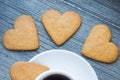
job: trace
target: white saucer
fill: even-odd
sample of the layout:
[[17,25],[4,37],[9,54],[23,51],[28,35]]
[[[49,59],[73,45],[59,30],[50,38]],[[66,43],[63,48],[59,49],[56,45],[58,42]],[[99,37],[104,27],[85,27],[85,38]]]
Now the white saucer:
[[68,73],[72,76],[74,80],[98,80],[98,79],[95,72],[88,62],[83,58],[75,53],[73,52],[68,51],[64,50],[49,50],[44,52],[43,52],[39,54],[32,58],[29,62],[34,62],[42,64],[48,66],[50,69],[51,70],[57,69],[63,71],[67,72]]

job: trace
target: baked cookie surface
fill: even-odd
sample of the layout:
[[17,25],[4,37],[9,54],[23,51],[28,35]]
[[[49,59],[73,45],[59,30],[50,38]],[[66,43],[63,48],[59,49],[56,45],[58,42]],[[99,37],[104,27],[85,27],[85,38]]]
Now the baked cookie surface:
[[10,50],[33,50],[38,48],[39,46],[39,42],[38,38],[37,29],[35,25],[34,21],[31,16],[26,15],[22,15],[20,16],[15,20],[14,25],[14,29],[8,30],[8,31],[4,33],[3,39],[3,43],[4,47]]
[[44,26],[44,27],[52,39],[57,45],[61,45],[71,37],[77,30],[80,26],[82,22],[80,15],[77,13],[72,11],[68,11],[63,14],[62,14],[56,10],[49,10],[45,12],[42,16],[42,22]]
[[106,25],[100,24],[99,24],[95,26],[91,31],[83,46],[82,50],[82,54],[92,59],[103,62],[109,63],[113,62],[117,59],[118,55],[118,48],[114,43],[110,42],[109,42],[111,38],[111,33],[109,29]]
[[10,69],[10,74],[11,80],[35,80],[36,77],[40,74],[41,74],[46,71],[50,69],[46,66],[39,64],[31,62],[17,62],[13,64]]

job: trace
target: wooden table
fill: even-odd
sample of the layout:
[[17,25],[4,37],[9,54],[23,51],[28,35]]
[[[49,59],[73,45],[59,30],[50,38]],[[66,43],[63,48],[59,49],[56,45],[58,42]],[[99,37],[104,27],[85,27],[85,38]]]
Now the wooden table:
[[[9,69],[12,63],[19,61],[27,61],[33,57],[41,52],[52,49],[63,49],[68,50],[74,52],[85,58],[91,65],[94,69],[99,79],[100,80],[120,80],[120,58],[115,62],[111,64],[107,64],[95,61],[87,58],[82,55],[81,55],[81,51],[83,44],[87,37],[90,31],[93,27],[95,25],[101,23],[108,25],[111,30],[112,36],[112,37],[111,41],[115,43],[118,47],[120,50],[120,0],[0,0],[0,80],[10,80],[9,73]],[[82,24],[80,28],[64,45],[60,46],[56,46],[50,38],[47,33],[43,27],[43,26],[41,23],[41,16],[46,10],[50,10],[48,9],[55,9],[63,13],[66,11],[71,10],[76,12],[80,14],[82,18]],[[8,30],[8,29],[12,29],[13,27],[14,20],[20,15],[23,15],[21,14],[26,14],[30,15],[34,18],[35,22],[36,25],[38,29],[38,33],[40,42],[40,48],[34,51],[11,51],[4,48],[2,43],[2,39],[4,32]]]

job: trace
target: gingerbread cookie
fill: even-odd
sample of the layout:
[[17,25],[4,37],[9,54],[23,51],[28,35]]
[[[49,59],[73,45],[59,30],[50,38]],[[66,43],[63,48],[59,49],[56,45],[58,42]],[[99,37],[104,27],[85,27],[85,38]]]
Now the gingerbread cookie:
[[31,16],[26,15],[22,15],[20,16],[15,20],[14,25],[14,29],[9,30],[6,32],[5,33],[3,37],[3,43],[4,47],[10,50],[33,50],[38,48],[39,46],[39,42],[38,38],[37,29],[35,25],[34,21]]
[[111,38],[111,34],[109,29],[106,25],[100,24],[98,25],[96,25],[91,31],[88,37],[83,46],[82,50],[82,54],[88,57],[98,61],[109,63],[113,62],[117,59],[118,55],[118,49],[116,45],[114,43],[110,42],[109,42]]
[[44,27],[52,39],[57,45],[61,45],[71,37],[77,30],[80,26],[82,21],[80,16],[76,12],[70,11],[68,11],[63,14],[62,14],[59,12],[55,10],[49,10],[45,12],[42,16],[42,22],[44,26]]
[[43,65],[31,62],[17,62],[11,66],[10,70],[10,74],[11,80],[35,80],[38,75],[41,74],[49,69],[49,68]]

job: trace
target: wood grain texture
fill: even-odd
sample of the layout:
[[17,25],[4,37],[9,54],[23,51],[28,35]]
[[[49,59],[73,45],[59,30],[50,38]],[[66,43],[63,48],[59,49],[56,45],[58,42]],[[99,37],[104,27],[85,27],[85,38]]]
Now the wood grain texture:
[[[0,0],[0,80],[10,80],[9,73],[9,69],[11,65],[12,64],[17,61],[27,61],[33,57],[34,56],[43,51],[51,49],[63,49],[71,51],[76,53],[83,57],[91,64],[98,76],[99,80],[120,80],[120,57],[115,63],[111,64],[108,64],[97,62],[93,60],[87,58],[81,55],[81,52],[82,46],[88,35],[93,26],[99,23],[102,23],[108,25],[111,30],[112,34],[112,38],[111,41],[115,43],[118,47],[120,50],[120,0]],[[74,11],[80,14],[82,17],[83,22],[82,25],[78,31],[63,45],[58,47],[52,41],[43,27],[41,23],[41,16],[46,10],[50,10],[48,9],[55,9],[63,13],[64,12],[70,10]],[[13,28],[13,24],[15,19],[20,15],[23,15],[21,14],[26,14],[30,15],[34,18],[35,22],[36,25],[38,29],[38,33],[40,42],[40,47],[38,50],[32,51],[10,51],[4,48],[2,42],[2,37],[5,31],[6,31],[9,29]]]

